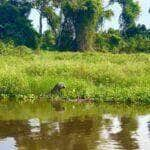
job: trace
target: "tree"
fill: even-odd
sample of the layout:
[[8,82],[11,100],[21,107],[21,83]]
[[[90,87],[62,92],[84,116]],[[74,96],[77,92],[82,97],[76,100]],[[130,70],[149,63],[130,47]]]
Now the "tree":
[[94,35],[95,31],[96,33],[96,29],[98,22],[99,18],[101,15],[103,10],[102,6],[102,2],[99,0],[67,0],[62,3],[62,8],[64,16],[64,21],[61,28],[61,32],[58,42],[59,40],[58,45],[60,47],[67,47],[68,43],[72,49],[85,50],[89,50],[93,49]]
[[48,23],[51,28],[51,30],[55,37],[59,36],[58,35],[59,30],[60,26],[61,19],[60,16],[57,15],[54,8],[52,7],[54,6],[49,6],[47,7],[46,7],[43,13],[43,16],[47,18]]
[[108,9],[109,10],[103,10],[102,14],[99,18],[97,25],[97,31],[99,31],[101,27],[101,30],[104,25],[104,21],[106,20],[110,20],[113,15],[114,17],[114,12],[112,10]]
[[30,4],[26,2],[8,1],[0,5],[0,39],[7,42],[8,41],[12,40],[17,45],[25,45],[29,47],[36,48],[38,44],[38,35],[31,25],[31,20],[30,22],[27,18],[30,11]]
[[53,33],[56,34],[56,29],[58,28],[60,21],[59,19],[61,18],[57,15],[56,14],[54,7],[54,5],[58,4],[60,2],[56,0],[36,0],[32,2],[32,5],[35,6],[33,7],[37,9],[40,15],[39,24],[39,32],[41,36],[43,33],[43,28],[42,19],[45,17],[47,19],[48,23],[49,24],[51,28]]
[[126,32],[129,32],[127,31],[131,29],[129,28],[132,28],[136,26],[135,20],[136,20],[139,15],[140,11],[140,7],[139,7],[138,3],[133,0],[110,0],[110,4],[115,3],[113,2],[117,2],[121,5],[122,9],[122,12],[120,16],[120,26],[122,30],[122,34],[125,36],[126,36]]
[[33,8],[34,6],[38,11],[40,15],[39,24],[39,31],[40,35],[42,35],[43,27],[42,20],[44,16],[44,14],[45,8],[49,6],[50,2],[50,0],[34,0],[36,1],[32,1]]

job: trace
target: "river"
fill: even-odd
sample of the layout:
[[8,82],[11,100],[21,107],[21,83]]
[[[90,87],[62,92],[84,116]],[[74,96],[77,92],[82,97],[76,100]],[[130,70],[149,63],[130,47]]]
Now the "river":
[[107,104],[96,105],[94,104],[80,104],[70,103],[72,104],[55,102],[54,103],[46,102],[41,102],[30,104],[31,103],[20,104],[12,102],[2,102],[0,105],[0,150],[150,150],[150,113],[149,106],[135,106]]

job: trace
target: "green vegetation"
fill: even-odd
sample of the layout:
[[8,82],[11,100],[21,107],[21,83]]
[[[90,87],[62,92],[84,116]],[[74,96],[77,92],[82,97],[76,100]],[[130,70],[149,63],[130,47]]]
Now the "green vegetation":
[[[0,3],[0,99],[10,99],[34,101],[34,100],[43,98],[46,99],[51,95],[51,99],[56,98],[71,100],[79,98],[84,99],[88,99],[89,98],[99,102],[107,101],[112,102],[117,102],[150,103],[150,54],[150,29],[147,29],[145,25],[135,23],[140,13],[140,7],[138,3],[132,0],[110,0],[109,6],[110,4],[117,3],[121,6],[122,10],[120,17],[120,30],[109,29],[105,32],[102,28],[106,19],[110,19],[114,15],[113,11],[103,6],[103,2],[100,0],[37,0],[33,1],[23,0],[1,0]],[[31,19],[29,21],[29,16],[32,9],[36,9],[39,13],[39,30],[38,32],[33,28]],[[59,95],[52,95],[49,93],[58,82],[64,82],[67,88],[62,91]],[[43,25],[42,20],[43,18],[47,19],[49,27],[47,31],[43,32]],[[73,52],[67,52],[68,50]]]
[[110,29],[107,31],[103,32],[100,34],[96,34],[95,43],[95,49],[98,51],[104,52],[121,53],[131,53],[142,52],[149,53],[150,51],[150,30],[147,30],[144,25],[139,25],[136,27],[130,28],[126,34],[128,34],[131,36],[123,38],[122,37],[118,30]]
[[[35,100],[42,97],[46,98],[51,89],[59,82],[63,82],[66,84],[66,88],[61,95],[57,95],[50,98],[59,98],[63,99],[72,100],[78,98],[84,98],[82,99],[92,98],[97,101],[100,102],[106,101],[111,102],[117,102],[150,103],[150,55],[141,53],[137,54],[118,54],[91,52],[82,53],[76,52],[77,53],[65,52],[49,52],[35,51],[34,53],[29,49],[20,46],[15,48],[11,45],[6,45],[1,43],[0,50],[1,55],[0,58],[0,93],[1,99],[23,99],[29,101]],[[12,49],[14,53],[12,55]]]
[[[13,41],[16,46],[20,45],[24,45],[31,48],[36,49],[51,50],[56,49],[62,51],[68,50],[73,51],[89,51],[93,50],[102,52],[107,51],[115,53],[130,52],[130,53],[137,52],[150,52],[150,29],[147,29],[145,25],[141,24],[136,24],[136,20],[137,20],[140,14],[140,7],[138,3],[133,0],[109,0],[109,6],[115,3],[117,3],[121,6],[122,10],[119,21],[120,21],[120,29],[116,30],[112,29],[105,31],[103,29],[104,21],[110,19],[114,14],[114,12],[106,7],[103,6],[103,1],[99,0],[37,0],[33,1],[23,0],[2,0],[0,3],[0,40],[6,43]],[[39,14],[39,23],[36,25],[40,27],[38,32],[33,28],[31,20],[29,20],[29,16],[32,9],[36,9]],[[47,19],[49,27],[47,31],[43,32],[43,25],[42,20],[43,18]],[[38,21],[36,16],[34,20]]]
[[133,0],[110,0],[110,3],[118,2],[121,6],[122,8],[122,12],[120,16],[120,26],[122,29],[122,33],[125,37],[130,35],[128,35],[128,31],[130,32],[129,30],[132,28],[136,28],[136,24],[135,22],[140,13],[140,8],[138,3]]
[[[32,26],[31,21],[28,20],[27,17],[29,15],[31,6],[30,5],[30,4],[23,2],[21,4],[12,4],[8,2],[4,2],[6,3],[0,4],[0,39],[4,41],[5,42],[10,42],[11,40],[13,41],[15,45],[25,45],[32,48],[37,48],[38,46],[38,33],[34,30]],[[11,2],[13,3],[13,1]]]
[[65,18],[65,22],[64,20],[62,31],[60,35],[59,40],[60,41],[58,44],[60,48],[66,48],[70,45],[71,50],[72,49],[85,50],[92,50],[93,48],[94,35],[96,31],[96,29],[100,16],[102,16],[102,12],[103,10],[101,1],[97,0],[90,0],[78,1],[78,0],[74,2],[72,1],[66,1],[64,2],[62,7]]

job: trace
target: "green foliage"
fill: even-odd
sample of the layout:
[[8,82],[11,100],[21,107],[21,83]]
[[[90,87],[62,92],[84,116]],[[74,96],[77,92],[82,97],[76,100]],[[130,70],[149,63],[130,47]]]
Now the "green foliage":
[[0,39],[2,39],[4,41],[8,42],[11,40],[13,41],[15,45],[25,45],[29,47],[36,48],[38,45],[38,35],[34,29],[32,28],[31,21],[30,22],[27,18],[27,15],[29,11],[27,6],[26,5],[22,7],[20,6],[14,5],[8,2],[2,5],[0,5]]
[[[58,45],[61,47],[63,44],[66,37],[67,39],[67,40],[66,44],[70,43],[72,48],[80,50],[84,50],[93,49],[93,45],[94,33],[95,33],[99,17],[101,16],[102,12],[102,8],[101,1],[97,0],[78,0],[72,1],[66,1],[64,2],[62,7],[65,20],[62,26],[62,30],[59,38],[60,38]],[[65,46],[64,46],[62,47],[67,47]]]
[[42,19],[45,17],[46,18],[49,25],[51,29],[51,30],[56,37],[57,37],[58,31],[59,28],[61,23],[60,16],[57,15],[55,9],[56,6],[54,5],[59,1],[49,0],[35,0],[37,1],[33,1],[32,4],[34,8],[38,10],[40,15],[39,24],[39,31],[40,35],[43,35],[43,28]]
[[98,51],[110,51],[114,53],[120,52],[119,51],[118,47],[119,47],[122,41],[122,38],[119,32],[119,31],[111,29],[109,29],[108,32],[101,32],[96,34],[95,43],[95,49]]
[[97,27],[97,31],[101,30],[99,29],[102,28],[104,25],[104,21],[106,20],[110,20],[113,15],[114,17],[114,14],[112,10],[110,9],[106,10],[103,10],[101,15],[98,20]]
[[61,19],[60,16],[57,15],[54,8],[51,6],[45,8],[43,14],[45,18],[46,16],[49,25],[50,25],[52,33],[55,35],[56,38],[58,35],[58,33],[60,26]]
[[127,36],[126,33],[129,29],[134,27],[136,26],[135,22],[140,13],[140,8],[138,2],[136,2],[133,0],[110,0],[110,3],[118,2],[121,6],[122,8],[122,12],[120,16],[120,25],[122,29],[122,34],[125,36]]
[[[105,20],[110,18],[114,15],[112,10],[109,9],[102,6],[103,1],[99,0],[41,0],[31,1],[25,0],[21,1],[15,0],[2,0],[0,3],[0,40],[6,43],[10,43],[12,40],[15,46],[21,45],[22,46],[24,45],[31,48],[36,49],[53,50],[51,49],[68,50],[72,50],[76,51],[81,50],[93,50],[107,52],[109,51],[115,53],[130,52],[149,52],[150,30],[146,29],[145,25],[136,25],[135,21],[139,15],[140,9],[138,3],[133,0],[110,0],[110,4],[117,2],[122,8],[122,12],[120,16],[120,24],[121,30],[119,31],[111,29],[107,31],[103,31],[101,30]],[[35,8],[39,12],[40,16],[39,23],[39,35],[33,28],[31,22],[28,18],[31,8]],[[6,46],[1,43],[1,53],[4,54],[8,53],[9,54],[15,53],[16,48],[10,46]],[[43,34],[43,28],[42,19],[46,18],[49,25],[49,29]],[[56,13],[56,9],[60,9],[60,13]]]
[[150,62],[150,58],[149,54],[133,54],[129,55],[125,54],[113,54],[105,53],[107,54],[97,53],[72,53],[66,52],[62,53],[56,52],[43,52],[38,55],[32,55],[29,57],[25,56],[21,57],[10,55],[4,56],[0,56],[0,87],[1,91],[0,93],[1,97],[4,97],[17,99],[38,98],[42,96],[47,97],[52,88],[59,82],[64,82],[66,86],[66,89],[64,89],[60,98],[62,99],[93,98],[100,102],[104,101],[123,102],[129,102],[138,103],[140,102],[149,103],[150,93],[150,68],[149,64]]
[[1,74],[0,85],[0,94],[1,92],[0,97],[1,99],[5,97],[6,99],[6,97],[12,99],[12,98],[15,99],[21,96],[22,95],[30,94],[28,93],[31,92],[26,89],[29,89],[27,84],[28,84],[25,80],[23,74],[15,74],[17,73],[10,70],[8,70],[6,71]]
[[98,51],[109,51],[115,53],[121,53],[125,52],[127,53],[144,52],[150,52],[150,37],[149,30],[144,27],[146,26],[142,25],[138,25],[137,27],[131,28],[133,29],[127,32],[126,31],[126,35],[128,35],[128,38],[123,38],[119,30],[110,29],[106,32],[101,32],[96,34],[95,43],[95,49]]
[[127,45],[126,50],[128,49],[128,51],[133,52],[145,52],[150,53],[150,39],[146,39],[141,36],[135,36],[137,37],[128,38],[130,39],[126,40]]
[[19,46],[15,47],[13,42],[8,42],[10,43],[4,44],[4,43],[0,41],[0,56],[5,56],[10,55],[14,56],[12,55],[17,56],[25,56],[29,55],[33,53],[31,49],[30,49],[25,46]]
[[50,49],[54,48],[55,43],[56,39],[53,33],[49,30],[48,30],[43,34],[42,39],[42,43],[41,48],[45,50],[52,50]]
[[137,24],[139,25],[131,27],[126,30],[126,36],[129,37],[141,36],[142,37],[145,39],[150,39],[150,30],[145,27],[147,26],[143,25]]

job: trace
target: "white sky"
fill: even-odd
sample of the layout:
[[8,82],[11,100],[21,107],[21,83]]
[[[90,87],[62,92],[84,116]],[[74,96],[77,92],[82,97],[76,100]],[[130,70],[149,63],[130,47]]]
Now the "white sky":
[[[150,28],[150,13],[149,15],[148,11],[150,8],[150,0],[135,0],[138,1],[141,8],[141,13],[137,21],[137,23],[144,24],[149,28]],[[116,3],[110,7],[114,12],[115,16],[110,19],[112,20],[106,21],[105,20],[104,29],[107,29],[111,27],[112,28],[118,29],[119,28],[119,24],[118,21],[121,10],[121,6],[120,8],[119,4]],[[36,29],[38,30],[39,26],[39,15],[37,11],[33,9],[29,18],[32,20],[33,20],[33,24]],[[43,26],[44,32],[48,27],[46,20],[45,18],[43,21]],[[108,5],[107,4],[109,0],[102,0],[105,1],[104,4],[104,5]]]
[[[138,17],[137,23],[144,24],[149,28],[150,28],[150,14],[148,12],[150,8],[150,0],[136,0],[138,1],[141,8],[141,12],[139,18]],[[106,21],[104,27],[105,25],[106,30],[107,29],[111,27],[117,29],[119,28],[119,24],[118,21],[121,11],[121,6],[120,8],[119,4],[115,3],[114,5],[110,7],[114,12],[115,14],[114,18],[113,16],[110,21]],[[109,0],[105,0],[106,5],[108,1]]]

